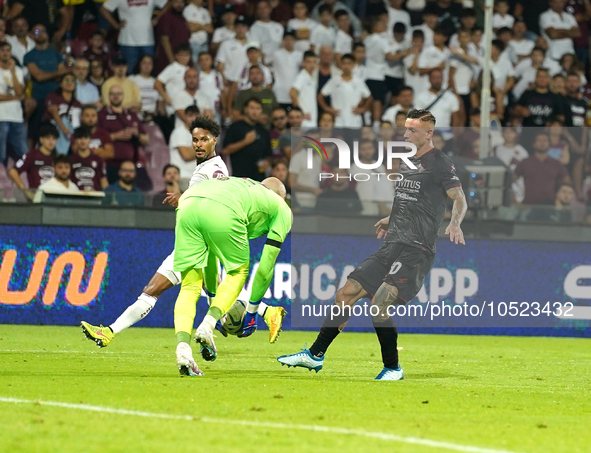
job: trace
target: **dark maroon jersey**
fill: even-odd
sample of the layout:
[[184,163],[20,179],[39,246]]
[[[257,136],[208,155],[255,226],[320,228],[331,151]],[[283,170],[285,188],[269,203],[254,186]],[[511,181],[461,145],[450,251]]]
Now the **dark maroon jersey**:
[[48,156],[42,154],[36,147],[24,155],[15,165],[15,167],[19,173],[26,172],[28,184],[29,188],[34,189],[38,188],[43,183],[50,179],[54,176],[53,159],[55,152]]
[[73,154],[70,158],[71,164],[71,172],[70,179],[77,185],[80,190],[94,190],[99,191],[103,190],[99,181],[106,175],[106,165],[104,160],[99,156],[91,152],[89,156],[83,157],[77,154]]

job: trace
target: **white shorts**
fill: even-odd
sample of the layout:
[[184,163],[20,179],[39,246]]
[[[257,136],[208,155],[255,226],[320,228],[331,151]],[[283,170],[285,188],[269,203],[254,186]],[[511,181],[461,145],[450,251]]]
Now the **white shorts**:
[[174,254],[174,250],[162,263],[156,272],[167,278],[173,285],[177,285],[181,283],[181,276],[180,272],[173,272]]

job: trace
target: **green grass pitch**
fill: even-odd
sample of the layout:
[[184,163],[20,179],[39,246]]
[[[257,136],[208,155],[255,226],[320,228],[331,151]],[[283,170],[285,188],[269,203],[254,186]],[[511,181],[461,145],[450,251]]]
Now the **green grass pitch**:
[[399,382],[373,382],[381,367],[378,342],[374,334],[343,333],[328,351],[324,369],[319,373],[280,366],[275,357],[294,352],[315,339],[315,332],[283,332],[276,344],[269,344],[266,330],[246,339],[217,337],[219,357],[214,363],[203,363],[193,347],[205,377],[181,378],[175,368],[175,338],[171,329],[132,328],[119,335],[108,347],[100,350],[75,327],[1,325],[0,330],[0,452],[102,452],[358,452],[387,451],[399,453],[464,451],[478,453],[509,452],[591,452],[591,339],[400,335],[401,362],[407,378]]

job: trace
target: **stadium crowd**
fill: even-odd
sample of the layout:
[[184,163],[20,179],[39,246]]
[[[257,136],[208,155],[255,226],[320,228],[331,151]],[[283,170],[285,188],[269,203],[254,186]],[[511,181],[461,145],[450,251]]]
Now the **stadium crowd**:
[[[112,192],[115,204],[144,204],[142,193],[182,192],[196,165],[189,126],[198,114],[210,115],[224,126],[217,148],[234,175],[260,180],[272,174],[294,189],[293,208],[305,212],[335,210],[373,215],[388,214],[396,185],[387,178],[355,181],[355,174],[375,162],[379,140],[403,139],[405,115],[412,108],[429,109],[438,120],[433,144],[453,157],[478,158],[480,127],[490,127],[490,152],[514,171],[513,198],[517,205],[549,205],[559,209],[591,202],[591,172],[587,126],[591,124],[589,65],[590,0],[496,0],[491,62],[491,125],[480,124],[480,104],[484,53],[481,2],[442,0],[324,0],[317,2],[274,0],[255,1],[141,0],[0,0],[0,190],[9,201],[14,195],[13,184],[34,199],[34,190],[45,184],[68,191],[87,190]],[[346,129],[359,130],[359,161],[339,170],[337,149],[326,145],[328,160],[315,156],[310,170],[306,151],[295,144],[291,129],[315,138],[347,136]],[[340,177],[319,182],[320,171]],[[381,166],[374,172],[396,172]]]

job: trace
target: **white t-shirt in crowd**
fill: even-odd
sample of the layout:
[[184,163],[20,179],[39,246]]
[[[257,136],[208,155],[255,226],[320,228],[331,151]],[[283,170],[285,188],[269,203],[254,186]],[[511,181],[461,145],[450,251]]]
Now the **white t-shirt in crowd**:
[[577,22],[573,15],[566,12],[562,12],[559,14],[549,8],[548,10],[541,14],[539,20],[539,24],[542,36],[548,42],[548,51],[547,56],[555,60],[559,60],[565,53],[574,53],[574,46],[572,38],[552,39],[546,34],[545,29],[552,28],[559,30],[569,30],[574,27],[578,26]]
[[208,74],[203,71],[199,71],[199,90],[204,92],[214,101],[215,107],[215,111],[220,114],[221,110],[221,93],[224,87],[224,83],[222,75],[217,71],[212,69]]
[[251,39],[257,42],[261,45],[261,49],[265,56],[272,56],[281,46],[283,38],[284,30],[283,26],[279,23],[274,21],[264,22],[257,20],[250,28],[249,32]]
[[419,56],[419,62],[418,67],[422,69],[435,67],[439,65],[443,62],[445,62],[445,67],[443,71],[443,88],[447,87],[449,76],[449,61],[452,54],[448,47],[445,46],[441,49],[435,46],[430,46],[423,49]]
[[385,73],[387,66],[385,57],[389,50],[390,44],[386,36],[382,34],[374,33],[366,38],[364,42],[366,50],[366,60],[365,60],[367,80],[372,80],[383,81],[385,78]]
[[331,27],[326,27],[322,24],[318,24],[312,31],[310,35],[310,43],[314,48],[317,55],[323,46],[327,45],[334,48],[336,40],[336,30]]
[[389,16],[387,32],[389,36],[393,37],[393,26],[397,23],[402,23],[406,25],[407,33],[411,28],[411,22],[410,15],[408,12],[401,9],[397,10],[388,5],[388,16]]
[[233,39],[235,36],[235,32],[233,29],[229,29],[225,26],[223,26],[215,29],[212,36],[212,43],[221,43],[230,39]]
[[170,164],[176,165],[180,170],[180,178],[191,178],[192,174],[195,169],[195,158],[188,161],[184,160],[178,148],[181,147],[187,147],[192,149],[192,137],[190,132],[184,124],[180,126],[175,127],[169,139],[170,157]]
[[[454,82],[457,94],[466,95],[470,93],[470,84],[474,76],[474,65],[452,54],[450,63],[450,67],[455,68],[454,78]],[[460,52],[474,58],[478,58],[476,51],[475,46],[472,46],[472,52],[469,46],[467,52],[460,48],[457,49]]]
[[220,63],[224,64],[223,75],[226,79],[232,82],[237,82],[236,76],[238,75],[241,68],[248,62],[247,53],[247,48],[250,42],[246,41],[243,43],[235,38],[231,38],[221,43],[219,50],[216,56],[216,63]]
[[130,80],[136,83],[140,89],[142,106],[142,111],[153,113],[157,111],[157,104],[161,97],[157,90],[153,87],[156,79],[153,77],[144,77],[138,74],[129,76]]
[[400,111],[404,111],[408,113],[409,110],[413,108],[412,105],[410,108],[406,109],[401,106],[401,104],[397,104],[393,106],[391,106],[387,109],[386,110],[382,116],[381,120],[384,121],[389,121],[392,125],[394,128],[396,124],[396,121],[395,123],[396,116]]
[[511,60],[514,65],[518,63],[520,59],[517,57],[529,56],[535,46],[534,41],[525,38],[519,41],[515,40],[509,41],[508,45],[509,53]]
[[[404,76],[404,68],[403,59],[399,59],[395,61],[386,61],[385,76],[402,79]],[[388,53],[394,54],[405,51],[411,47],[411,43],[405,39],[401,42],[397,42],[394,38],[389,39],[389,44]]]
[[164,8],[168,0],[107,0],[103,5],[108,11],[112,13],[117,10],[119,17],[119,21],[126,21],[126,26],[120,30],[118,40],[119,45],[130,46],[150,46],[154,45],[153,25],[151,21],[153,12],[156,7]]
[[436,103],[429,107],[437,98],[441,93],[434,93],[430,90],[426,90],[415,97],[414,107],[420,109],[425,109],[428,107],[431,112],[435,117],[437,121],[437,129],[441,131],[445,140],[448,140],[454,136],[449,130],[451,126],[452,114],[460,110],[460,106],[458,98],[452,91],[445,91],[441,97]]
[[302,127],[317,127],[318,122],[317,101],[317,90],[318,84],[317,78],[310,74],[303,68],[297,75],[292,87],[298,91],[298,104],[304,114],[310,114],[310,119],[303,120]]
[[303,58],[303,53],[300,51],[296,51],[288,52],[286,49],[282,48],[275,52],[272,58],[273,65],[272,69],[275,81],[273,88],[278,103],[282,103],[291,104],[291,99],[289,95],[289,92],[295,81]]
[[495,13],[492,18],[492,28],[495,29],[504,28],[502,27],[512,28],[515,20],[513,16],[509,14],[505,14],[504,18],[499,13]]
[[[177,93],[173,99],[173,107],[175,111],[180,110],[184,111],[188,107],[191,105],[196,105],[201,113],[203,113],[207,110],[214,112],[216,111],[215,107],[215,103],[204,90],[198,89],[193,96],[185,90]],[[175,117],[175,128],[184,127],[184,123],[177,114]]]
[[[289,20],[287,24],[287,28],[291,28],[295,31],[304,30],[309,30],[311,34],[311,32],[318,26],[318,22],[310,18],[303,20],[304,21],[295,18]],[[310,40],[299,39],[296,43],[294,47],[296,51],[297,50],[304,52],[310,49]]]
[[428,89],[429,85],[428,78],[428,74],[422,75],[419,74],[419,67],[417,64],[417,69],[414,75],[409,70],[414,63],[416,57],[420,63],[421,59],[421,56],[424,52],[424,47],[417,56],[413,53],[412,53],[403,58],[404,70],[404,74],[405,84],[413,87],[414,93],[420,93]]
[[[522,145],[517,144],[511,147],[509,147],[502,145],[497,146],[494,150],[494,154],[502,161],[514,171],[519,162],[530,156]],[[525,189],[523,177],[521,177],[512,183],[512,189],[515,200],[519,203],[523,201],[525,194]]]
[[[312,169],[307,168],[308,156],[308,150],[305,148],[296,153],[292,158],[290,162],[290,173],[297,176],[297,184],[299,185],[316,189],[320,187],[320,183],[319,179],[322,165],[322,161],[320,157],[317,153],[312,153]],[[304,208],[315,208],[317,196],[312,193],[299,191],[294,191],[297,203]]]
[[353,76],[360,79],[365,81],[367,78],[367,72],[365,64],[357,64],[353,67],[352,74]]
[[36,46],[35,41],[31,37],[27,36],[26,39],[26,45],[24,45],[18,40],[17,36],[6,35],[5,37],[7,42],[11,45],[11,53],[17,60],[21,66],[23,63],[24,55],[30,51]]
[[335,127],[357,128],[363,126],[362,116],[359,114],[354,114],[353,110],[358,106],[362,99],[368,98],[371,94],[366,84],[363,80],[353,77],[349,81],[344,80],[342,77],[331,77],[321,90],[322,96],[331,96],[332,107],[338,111],[339,113],[335,120]]
[[352,52],[353,39],[350,35],[346,33],[341,30],[337,30],[335,44],[334,52],[341,55],[347,54]]
[[427,24],[423,23],[423,24],[413,27],[409,33],[409,36],[412,37],[412,33],[416,30],[420,30],[423,32],[424,36],[423,48],[425,48],[433,45],[433,42],[434,32]]
[[[0,102],[0,122],[10,122],[23,123],[23,114],[21,101],[17,100],[13,100],[11,101],[4,101]],[[11,71],[0,68],[0,94],[5,95],[15,95],[14,83]],[[15,74],[18,82],[24,90],[24,80],[23,71],[17,66],[15,66]],[[6,140],[6,136],[1,138]]]
[[[197,7],[194,3],[190,3],[183,9],[183,15],[187,22],[196,23],[201,25],[205,25],[211,23],[211,17],[207,9],[203,7]],[[208,33],[204,30],[200,30],[191,34],[190,41],[191,43],[202,44],[206,43],[208,39]]]
[[[514,77],[515,75],[514,69],[508,57],[501,57],[495,62],[490,60],[491,73],[493,77],[495,86],[500,89],[504,89],[507,84],[509,78]],[[507,105],[508,101],[507,95],[504,98],[504,104]]]
[[[252,64],[248,62],[240,69],[238,74],[234,76],[238,83],[237,87],[237,91],[242,91],[251,88],[251,84],[249,80],[249,71]],[[264,77],[263,84],[265,86],[273,84],[273,76],[271,70],[266,66],[259,62],[258,65],[262,72]]]
[[[184,77],[188,67],[181,64],[175,61],[164,68],[164,70],[156,77],[165,87],[166,93],[171,100],[172,101],[177,93],[184,90],[185,86]],[[174,108],[168,104],[166,108],[168,116],[174,114]]]

